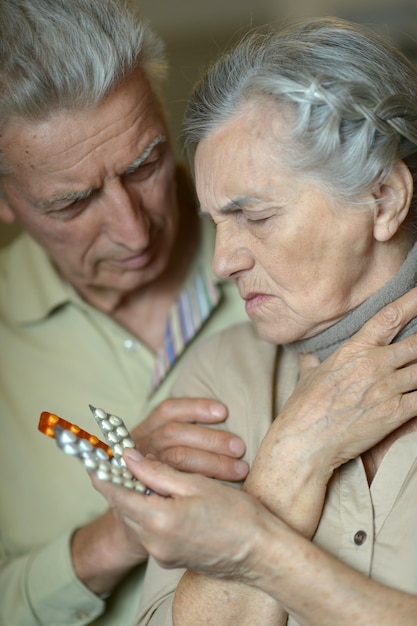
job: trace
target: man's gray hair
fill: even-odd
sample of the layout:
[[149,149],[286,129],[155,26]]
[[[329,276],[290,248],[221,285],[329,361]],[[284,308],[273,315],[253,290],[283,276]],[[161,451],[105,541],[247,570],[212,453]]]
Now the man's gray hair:
[[95,106],[139,66],[142,70],[158,96],[167,68],[163,43],[150,28],[133,3],[126,0],[0,0],[0,130],[13,118],[20,117],[29,121],[40,121],[61,110],[71,110]]
[[417,192],[417,69],[398,51],[397,47],[368,28],[333,18],[301,20],[290,25],[257,29],[247,34],[243,39],[211,66],[196,87],[186,112],[183,129],[184,147],[191,164],[198,144],[220,125],[239,113],[248,104],[266,98],[291,111],[295,122],[290,141],[284,146],[288,164],[295,171],[308,173],[343,199],[353,200],[386,177],[396,160],[404,159],[412,173]]

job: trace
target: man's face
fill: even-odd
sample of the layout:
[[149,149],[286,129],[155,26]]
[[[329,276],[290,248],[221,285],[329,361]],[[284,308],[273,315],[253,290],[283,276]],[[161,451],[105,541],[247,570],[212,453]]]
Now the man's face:
[[174,176],[175,166],[164,118],[146,80],[140,73],[136,73],[96,108],[79,112],[60,112],[44,122],[28,123],[17,120],[7,127],[0,140],[0,147],[5,153],[10,170],[3,180],[4,201],[0,204],[0,217],[8,221],[15,219],[46,249],[63,278],[72,284],[86,299],[97,303],[103,309],[112,308],[115,297],[119,300],[156,280],[166,269],[177,233],[179,219]]

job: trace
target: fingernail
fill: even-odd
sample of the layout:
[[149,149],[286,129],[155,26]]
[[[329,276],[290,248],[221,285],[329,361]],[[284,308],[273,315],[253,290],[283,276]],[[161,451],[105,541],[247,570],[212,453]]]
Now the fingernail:
[[245,462],[240,460],[235,462],[235,470],[237,475],[243,478],[248,474],[249,468],[248,464]]
[[226,410],[224,406],[218,403],[212,403],[210,407],[210,413],[215,417],[222,418],[226,416]]
[[130,460],[135,462],[139,462],[140,461],[144,458],[142,454],[136,449],[132,448],[126,448],[123,454],[126,457]]
[[244,442],[240,439],[236,437],[233,438],[229,440],[229,447],[232,453],[236,454],[236,456],[241,456],[244,454],[245,450],[245,446]]

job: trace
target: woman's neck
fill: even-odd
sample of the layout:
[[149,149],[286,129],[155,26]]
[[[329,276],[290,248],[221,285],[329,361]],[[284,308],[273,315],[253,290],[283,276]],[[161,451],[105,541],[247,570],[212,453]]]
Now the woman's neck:
[[[340,321],[317,335],[310,338],[288,344],[288,348],[302,354],[311,352],[316,354],[321,361],[331,354],[344,342],[354,335],[364,324],[368,320],[386,305],[398,298],[417,285],[417,242],[411,249],[396,275],[361,304],[351,311]],[[417,317],[408,323],[395,339],[396,341],[417,331]]]

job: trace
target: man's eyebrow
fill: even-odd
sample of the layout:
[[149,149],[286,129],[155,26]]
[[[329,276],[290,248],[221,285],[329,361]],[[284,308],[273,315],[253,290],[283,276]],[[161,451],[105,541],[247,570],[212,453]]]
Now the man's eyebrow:
[[69,204],[82,200],[86,199],[96,190],[92,189],[86,189],[88,190],[70,192],[59,194],[50,198],[47,200],[38,202],[37,205],[40,209],[47,209],[54,205],[61,202],[65,202]]
[[[52,197],[47,200],[38,202],[37,205],[40,209],[47,209],[56,204],[62,202],[71,203],[87,199],[95,191],[94,187],[86,190],[70,192],[65,192]],[[125,173],[131,172],[138,168],[148,157],[154,148],[159,144],[167,141],[167,137],[164,135],[159,135],[145,148],[141,154],[127,169]]]
[[147,146],[141,154],[127,169],[125,173],[129,173],[133,171],[139,167],[148,157],[152,151],[158,144],[163,143],[167,141],[167,137],[164,135],[159,135]]

